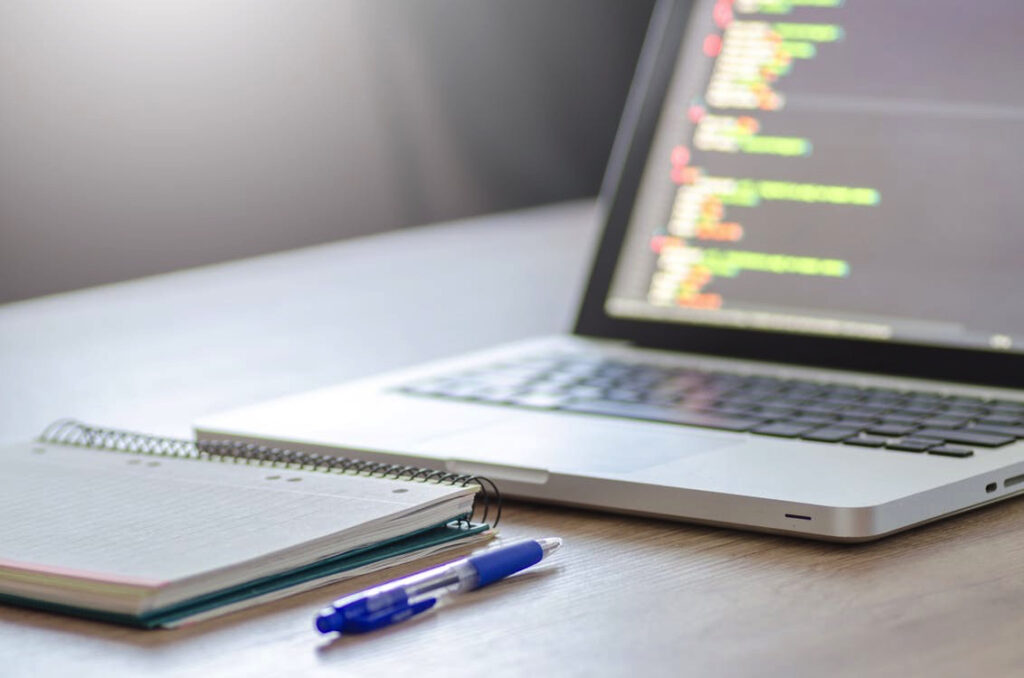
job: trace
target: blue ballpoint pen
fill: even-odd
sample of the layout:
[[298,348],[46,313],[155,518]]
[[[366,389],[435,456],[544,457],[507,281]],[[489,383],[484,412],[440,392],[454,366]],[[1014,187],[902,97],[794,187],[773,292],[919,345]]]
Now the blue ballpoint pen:
[[402,621],[434,607],[440,597],[465,592],[488,585],[537,563],[560,546],[563,541],[558,538],[542,538],[498,547],[342,598],[320,611],[315,621],[316,628],[322,633],[340,632],[341,634],[364,633]]

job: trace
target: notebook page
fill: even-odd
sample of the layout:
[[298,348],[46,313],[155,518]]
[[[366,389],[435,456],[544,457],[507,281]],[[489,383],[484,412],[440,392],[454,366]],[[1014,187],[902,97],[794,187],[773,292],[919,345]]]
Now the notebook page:
[[140,455],[47,444],[28,443],[0,449],[0,565],[10,564],[128,583],[156,583],[172,581],[258,557],[327,536],[347,528],[459,494],[462,488],[223,462]]

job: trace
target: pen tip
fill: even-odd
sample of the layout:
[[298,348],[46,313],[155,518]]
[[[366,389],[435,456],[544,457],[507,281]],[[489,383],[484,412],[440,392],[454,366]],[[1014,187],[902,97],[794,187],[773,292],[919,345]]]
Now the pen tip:
[[547,538],[539,538],[535,540],[541,547],[544,558],[552,552],[557,549],[562,545],[562,539],[555,537],[549,537]]

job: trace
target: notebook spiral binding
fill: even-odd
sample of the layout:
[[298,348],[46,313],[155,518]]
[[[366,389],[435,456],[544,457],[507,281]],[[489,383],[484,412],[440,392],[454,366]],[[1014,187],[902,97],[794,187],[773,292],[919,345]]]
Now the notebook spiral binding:
[[273,467],[278,465],[298,467],[308,470],[345,473],[373,477],[465,486],[476,484],[481,488],[474,501],[473,515],[468,519],[487,524],[493,512],[491,527],[497,526],[501,516],[502,502],[499,489],[493,481],[484,477],[467,474],[460,474],[412,466],[369,461],[324,454],[318,454],[231,440],[206,440],[198,441],[157,436],[149,434],[91,426],[73,419],[61,419],[49,425],[38,438],[40,442],[78,446],[147,455],[179,457],[227,461]]

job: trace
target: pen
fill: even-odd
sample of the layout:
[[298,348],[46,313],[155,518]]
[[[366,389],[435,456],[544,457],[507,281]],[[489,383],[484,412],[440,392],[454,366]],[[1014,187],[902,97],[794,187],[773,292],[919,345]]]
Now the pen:
[[364,633],[402,621],[430,609],[444,596],[462,593],[485,586],[531,566],[540,561],[560,546],[563,541],[559,538],[543,538],[535,540],[524,541],[483,551],[458,560],[339,599],[319,612],[315,621],[316,628],[322,633],[339,632],[343,634]]

